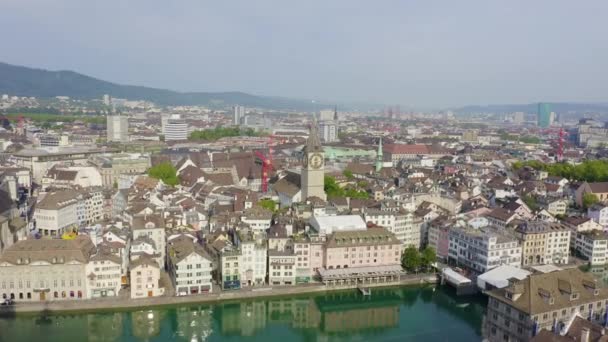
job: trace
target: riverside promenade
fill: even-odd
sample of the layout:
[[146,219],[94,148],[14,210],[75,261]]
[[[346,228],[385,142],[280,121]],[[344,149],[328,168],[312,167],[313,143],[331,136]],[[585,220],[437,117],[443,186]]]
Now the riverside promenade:
[[[279,296],[292,296],[313,293],[318,293],[341,290],[356,289],[356,286],[337,286],[329,287],[318,283],[289,286],[273,286],[245,288],[237,290],[219,291],[209,294],[194,295],[177,297],[173,296],[166,296],[138,299],[125,298],[124,296],[82,300],[49,301],[45,302],[19,303],[13,306],[0,306],[0,317],[10,317],[20,313],[24,314],[31,313],[41,313],[48,314],[66,312],[78,312],[127,311],[155,307],[171,306],[195,304],[212,303]],[[365,285],[366,288],[383,287],[396,287],[400,286],[434,284],[438,283],[436,274],[420,274],[418,275],[406,275],[396,282]]]

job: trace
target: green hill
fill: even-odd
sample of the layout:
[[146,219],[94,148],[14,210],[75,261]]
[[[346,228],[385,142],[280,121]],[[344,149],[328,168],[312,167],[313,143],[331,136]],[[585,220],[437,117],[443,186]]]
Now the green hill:
[[32,96],[42,98],[49,98],[57,96],[68,96],[78,99],[100,99],[105,93],[117,98],[124,98],[132,100],[146,100],[162,105],[202,105],[221,106],[238,104],[244,106],[274,109],[292,109],[303,110],[312,109],[313,104],[308,100],[301,100],[276,97],[258,96],[240,92],[181,92],[140,86],[122,85],[101,80],[71,71],[52,71],[12,65],[0,62],[0,94],[7,94],[19,96]]

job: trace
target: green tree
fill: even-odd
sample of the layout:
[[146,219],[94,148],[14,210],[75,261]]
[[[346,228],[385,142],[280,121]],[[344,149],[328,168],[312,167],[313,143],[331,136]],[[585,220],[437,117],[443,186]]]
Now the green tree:
[[436,262],[436,253],[435,251],[432,247],[428,246],[422,251],[421,256],[421,263],[423,268],[428,271],[432,266],[432,264]]
[[263,199],[258,202],[258,203],[261,207],[269,210],[273,212],[276,212],[278,208],[278,203],[277,203],[271,199]]
[[401,263],[402,261],[402,267],[408,271],[415,272],[419,269],[422,264],[422,259],[420,253],[417,248],[412,246],[408,246],[403,252],[402,257]]
[[588,208],[599,202],[599,200],[597,196],[595,194],[591,193],[585,193],[583,196],[583,206],[584,208]]
[[354,178],[353,172],[349,170],[345,170],[344,169],[343,174],[348,180],[353,180]]
[[522,197],[523,202],[532,210],[535,211],[539,209],[539,206],[535,197],[528,195],[526,195]]
[[164,162],[150,168],[148,172],[148,175],[153,178],[162,180],[166,184],[172,186],[179,184],[179,178],[177,175],[177,171],[171,163],[167,162]]
[[327,175],[324,178],[324,189],[328,197],[340,197],[344,195],[343,191],[339,185],[336,182],[335,178],[331,176]]

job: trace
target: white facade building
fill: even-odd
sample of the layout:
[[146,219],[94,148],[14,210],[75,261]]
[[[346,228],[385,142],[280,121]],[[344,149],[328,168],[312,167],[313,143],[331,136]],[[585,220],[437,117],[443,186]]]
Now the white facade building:
[[310,219],[310,226],[321,236],[331,235],[333,232],[340,231],[367,230],[366,222],[358,215],[338,215],[336,216],[312,216]]
[[479,273],[484,273],[498,266],[507,265],[519,267],[521,263],[522,248],[516,237],[501,233],[497,230],[490,228],[483,228],[479,229],[455,227],[449,231],[449,244],[448,257],[457,263]]
[[117,296],[121,287],[122,281],[122,270],[121,259],[115,255],[98,253],[90,258],[89,262],[86,267],[87,284],[88,298],[94,298],[112,296]]
[[608,234],[603,231],[594,230],[592,231],[581,232],[576,235],[575,250],[586,258],[592,266],[608,264]]
[[165,128],[165,141],[180,141],[187,140],[189,131],[188,130],[188,125],[186,121],[182,119],[168,119]]
[[62,190],[55,192],[47,193],[41,201],[37,203],[34,215],[35,224],[37,229],[41,235],[46,236],[60,237],[64,232],[78,227],[80,221],[76,212],[83,211],[81,201],[78,200],[80,194],[73,190]]
[[157,215],[146,215],[144,216],[137,216],[133,218],[132,226],[133,236],[133,241],[140,237],[151,239],[154,243],[155,252],[160,255],[157,259],[160,267],[164,270],[164,263],[166,252],[166,234],[163,219]]
[[597,223],[599,223],[604,229],[608,227],[608,206],[600,205],[595,205],[590,208],[588,208],[587,216]]
[[329,121],[324,121],[319,124],[319,129],[320,139],[324,142],[334,142],[338,140],[338,127],[336,123],[337,122]]
[[169,241],[169,253],[168,268],[170,273],[178,296],[191,295],[205,293],[211,293],[213,290],[212,280],[213,264],[213,259],[198,242],[193,241],[191,236],[183,235]]
[[386,229],[395,234],[396,238],[403,243],[404,247],[413,246],[420,249],[421,241],[421,227],[422,223],[413,213],[403,210],[395,212],[396,211],[367,210],[365,213],[365,222],[371,222]]
[[241,274],[240,278],[242,287],[265,284],[267,272],[267,255],[268,251],[265,241],[257,240],[252,237],[252,236],[244,234],[239,234],[240,238],[241,258],[241,263],[240,270]]
[[10,298],[20,302],[49,301],[88,299],[86,267],[95,247],[89,238],[85,236],[78,236],[75,240],[48,239],[26,240],[18,242],[6,249],[0,257],[0,293],[3,298]]
[[245,107],[237,105],[233,107],[233,124],[237,126],[243,124],[244,119],[245,115]]

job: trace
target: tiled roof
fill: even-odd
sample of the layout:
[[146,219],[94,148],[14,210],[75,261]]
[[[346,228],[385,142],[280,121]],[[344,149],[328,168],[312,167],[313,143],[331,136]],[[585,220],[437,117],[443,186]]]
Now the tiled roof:
[[[505,288],[488,291],[488,295],[502,302],[505,302],[519,310],[531,315],[573,307],[577,307],[581,305],[607,299],[608,297],[608,289],[602,287],[592,273],[585,273],[576,268],[564,270],[546,273],[533,274],[523,280],[517,281]],[[513,293],[513,300],[506,297],[506,293]]]

